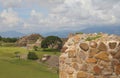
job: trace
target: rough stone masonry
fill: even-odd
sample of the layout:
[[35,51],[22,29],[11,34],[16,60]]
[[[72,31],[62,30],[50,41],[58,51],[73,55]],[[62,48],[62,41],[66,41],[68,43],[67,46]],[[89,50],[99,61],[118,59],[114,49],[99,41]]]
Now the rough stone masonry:
[[101,33],[97,34],[96,33],[94,34],[77,34],[69,38],[68,40],[63,47],[61,55],[59,59],[59,78],[120,78],[120,37],[115,35],[110,35]]

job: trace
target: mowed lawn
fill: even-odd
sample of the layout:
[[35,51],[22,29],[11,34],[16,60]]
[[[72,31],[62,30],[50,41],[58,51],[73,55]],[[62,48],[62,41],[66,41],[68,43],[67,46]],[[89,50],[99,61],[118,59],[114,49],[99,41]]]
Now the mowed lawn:
[[[40,64],[35,61],[26,60],[20,59],[15,58],[14,56],[14,52],[17,51],[18,51],[22,54],[27,54],[28,52],[25,48],[13,47],[0,47],[0,78],[58,78],[58,74],[51,71],[50,68],[49,68],[44,64]],[[44,54],[44,52],[41,52],[37,54],[41,55],[39,54]],[[51,52],[51,53],[48,54],[55,54]]]

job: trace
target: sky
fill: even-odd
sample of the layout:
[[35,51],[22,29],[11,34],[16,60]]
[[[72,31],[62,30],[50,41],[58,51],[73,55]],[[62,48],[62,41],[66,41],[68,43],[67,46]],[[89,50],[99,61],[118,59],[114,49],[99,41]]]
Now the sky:
[[11,31],[17,31],[25,33],[36,32],[48,32],[64,30],[71,30],[84,29],[89,27],[98,26],[120,26],[120,0],[0,0],[0,32]]

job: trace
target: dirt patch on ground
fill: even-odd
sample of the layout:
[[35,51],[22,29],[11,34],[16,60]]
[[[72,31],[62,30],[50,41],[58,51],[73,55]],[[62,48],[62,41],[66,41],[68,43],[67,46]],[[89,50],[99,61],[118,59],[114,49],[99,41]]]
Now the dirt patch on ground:
[[48,60],[45,62],[51,67],[57,67],[58,69],[59,61],[59,57],[55,55],[51,55],[53,56],[50,56]]

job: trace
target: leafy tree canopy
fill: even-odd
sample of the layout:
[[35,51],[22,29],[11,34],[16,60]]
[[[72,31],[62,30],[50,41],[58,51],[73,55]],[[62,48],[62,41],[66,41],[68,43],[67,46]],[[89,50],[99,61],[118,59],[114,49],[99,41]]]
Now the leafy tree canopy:
[[46,37],[42,42],[41,45],[42,48],[48,48],[57,49],[61,49],[62,47],[62,41],[59,37],[55,36],[50,36]]

